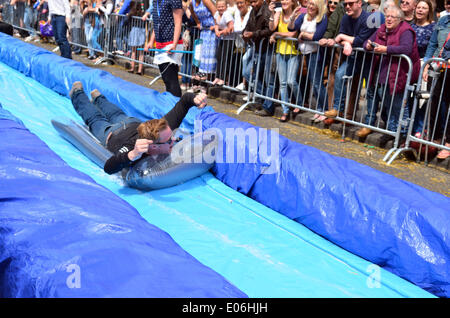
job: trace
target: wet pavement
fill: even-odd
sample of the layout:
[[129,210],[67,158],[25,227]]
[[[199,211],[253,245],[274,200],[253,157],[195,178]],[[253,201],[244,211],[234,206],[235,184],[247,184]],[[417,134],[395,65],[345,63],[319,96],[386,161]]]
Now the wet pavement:
[[[423,187],[450,197],[450,157],[443,162],[435,160],[426,166],[422,161],[418,163],[402,154],[392,164],[388,165],[382,160],[388,150],[377,146],[376,142],[371,144],[357,141],[351,138],[351,131],[347,133],[347,137],[343,139],[338,126],[327,128],[320,126],[314,126],[302,117],[283,123],[279,121],[280,112],[276,112],[274,117],[262,117],[255,115],[253,111],[245,110],[237,116],[236,112],[242,103],[240,98],[229,98],[224,94],[220,94],[216,92],[209,94],[208,104],[213,107],[215,111],[223,113],[229,116],[254,125],[266,128],[278,128],[281,134],[296,142],[316,148],[337,156],[350,159]],[[144,76],[128,73],[125,68],[127,62],[123,60],[111,65],[102,64],[96,65],[84,55],[73,55],[73,59],[81,62],[88,66],[101,69],[123,79],[148,88],[150,83],[159,73],[157,69],[147,68]],[[160,78],[150,87],[162,93],[165,89],[164,84]],[[56,47],[51,44],[43,44],[39,42],[29,42],[52,51]]]

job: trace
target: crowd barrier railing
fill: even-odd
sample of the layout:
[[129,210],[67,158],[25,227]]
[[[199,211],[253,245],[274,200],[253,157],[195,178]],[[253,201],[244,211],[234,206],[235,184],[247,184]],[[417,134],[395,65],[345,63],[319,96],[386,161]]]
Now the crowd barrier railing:
[[[383,159],[389,164],[402,152],[412,150],[418,158],[417,150],[411,147],[411,143],[418,143],[422,146],[448,150],[444,137],[435,142],[433,136],[442,135],[448,128],[449,109],[441,106],[437,115],[431,116],[435,111],[430,104],[432,99],[428,99],[424,112],[418,105],[425,92],[415,87],[421,87],[423,82],[421,77],[417,86],[411,84],[412,68],[411,59],[405,55],[390,55],[375,53],[356,47],[350,56],[346,56],[339,45],[324,47],[313,41],[298,42],[296,38],[276,38],[274,43],[269,43],[270,39],[263,39],[257,44],[250,42],[244,43],[240,34],[235,34],[233,39],[218,39],[215,77],[224,81],[221,88],[247,94],[247,101],[237,111],[238,115],[251,104],[257,101],[280,104],[285,111],[289,108],[311,113],[313,121],[318,116],[324,116],[327,110],[337,109],[335,120],[342,123],[342,138],[346,137],[346,125],[351,125],[388,135],[394,139],[393,146]],[[123,59],[157,69],[159,67],[153,63],[154,52],[143,52],[141,48],[148,42],[152,29],[152,23],[139,17],[130,17],[113,13],[109,15],[96,15],[83,17],[78,31],[71,27],[70,42],[73,46],[88,49],[102,57],[95,63],[100,63],[109,59]],[[35,10],[20,2],[14,6],[5,5],[3,19],[19,29],[40,34]],[[194,62],[195,54],[183,54],[183,63],[179,72],[183,83],[192,83],[197,68]],[[183,26],[182,31],[185,49],[189,51],[194,50],[194,42],[200,38],[201,31],[194,27]],[[436,84],[439,79],[448,75],[445,67],[445,71],[430,73],[431,83],[428,88],[428,94],[443,96],[445,84],[440,86]],[[394,72],[395,81],[394,88],[390,90],[385,77],[379,77],[383,60],[388,65],[386,73]],[[396,87],[400,76],[400,67],[392,68],[403,63],[407,65],[405,88],[400,92]],[[422,127],[421,137],[428,134],[429,138],[418,137],[413,125],[417,120],[417,113],[428,121]],[[423,65],[420,73],[423,74],[425,66],[444,61],[433,59]],[[213,78],[199,81],[209,85],[213,84]],[[406,130],[407,137],[404,147],[400,143]],[[247,81],[247,88],[236,88]],[[280,41],[284,41],[284,49],[279,49]],[[446,124],[431,123],[432,119]],[[161,76],[157,76],[150,84],[151,85]],[[435,87],[439,87],[441,92],[437,92]],[[290,48],[291,52],[286,52],[286,48]]]
[[[337,45],[330,47],[321,47],[318,42],[306,41],[301,43],[304,54],[297,50],[294,54],[285,54],[277,49],[277,44],[268,44],[268,40],[264,40],[259,43],[258,51],[254,45],[252,81],[250,87],[252,100],[244,104],[238,109],[237,115],[250,104],[259,99],[263,103],[277,103],[283,105],[283,112],[297,108],[315,115],[324,116],[327,110],[336,109],[335,120],[343,123],[342,135],[344,139],[346,131],[346,125],[351,125],[392,136],[394,143],[392,150],[396,150],[401,140],[401,135],[405,133],[410,122],[409,110],[410,96],[415,87],[410,84],[412,73],[412,61],[407,55],[389,55],[376,53],[358,48],[354,49],[350,56],[344,55],[341,47]],[[395,80],[394,86],[390,91],[386,77],[380,77],[381,65],[387,65],[386,74],[394,74]],[[276,38],[286,41],[287,45],[294,43],[294,47],[299,48],[299,44],[295,38]],[[399,78],[407,76],[403,91],[398,88]],[[394,65],[406,64],[406,74],[401,74],[404,70]],[[297,73],[289,73],[293,68]],[[390,150],[384,160],[390,156]],[[315,121],[315,116],[310,119]],[[330,80],[334,76],[334,82]]]
[[[388,164],[392,163],[402,152],[411,151],[418,162],[421,158],[424,154],[424,160],[427,165],[431,150],[444,149],[450,151],[449,142],[450,144],[450,108],[449,106],[450,100],[449,96],[450,74],[448,61],[438,58],[432,58],[423,63],[420,72],[419,79],[415,87],[414,96],[414,100],[411,113],[411,118],[404,146],[396,148],[388,161]],[[424,80],[424,75],[427,77],[427,81]]]

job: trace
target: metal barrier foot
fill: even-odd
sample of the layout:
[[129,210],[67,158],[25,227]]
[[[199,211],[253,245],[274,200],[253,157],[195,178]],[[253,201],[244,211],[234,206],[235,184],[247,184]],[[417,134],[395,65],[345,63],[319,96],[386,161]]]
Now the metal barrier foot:
[[153,79],[149,84],[149,86],[151,86],[158,80],[163,76],[159,75]]
[[238,115],[250,104],[253,102],[247,102],[245,103],[241,106],[239,108],[236,113]]
[[113,60],[107,57],[101,57],[101,58],[97,60],[94,64],[94,65],[98,65],[105,62],[110,61],[111,61]]

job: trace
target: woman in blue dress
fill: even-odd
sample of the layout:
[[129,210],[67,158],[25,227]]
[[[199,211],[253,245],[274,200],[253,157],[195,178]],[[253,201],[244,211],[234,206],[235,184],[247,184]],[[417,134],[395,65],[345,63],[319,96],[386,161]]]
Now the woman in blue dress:
[[216,52],[217,40],[214,29],[215,24],[214,15],[216,12],[215,6],[211,0],[194,0],[191,4],[191,12],[193,12],[193,17],[197,24],[197,26],[200,30],[200,39],[202,40],[201,55],[198,73],[192,77],[196,80],[204,81],[208,79],[211,80],[216,68],[216,63],[217,63],[215,54]]

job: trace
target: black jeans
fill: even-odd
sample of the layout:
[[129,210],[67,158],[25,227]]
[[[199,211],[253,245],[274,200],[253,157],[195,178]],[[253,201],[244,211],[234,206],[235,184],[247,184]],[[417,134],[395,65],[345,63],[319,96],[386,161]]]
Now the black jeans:
[[177,97],[181,97],[182,93],[179,82],[178,77],[179,66],[177,64],[171,63],[165,63],[158,65],[160,72],[161,75],[166,87],[166,91],[170,92],[173,95]]

